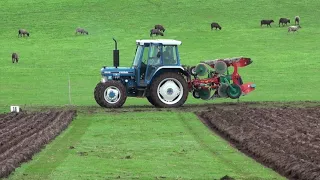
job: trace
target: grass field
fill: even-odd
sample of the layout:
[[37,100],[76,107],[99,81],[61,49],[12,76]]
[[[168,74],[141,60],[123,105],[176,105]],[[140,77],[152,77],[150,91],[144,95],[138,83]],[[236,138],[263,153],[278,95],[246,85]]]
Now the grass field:
[[[31,162],[23,166],[11,179],[88,179],[86,178],[101,179],[116,178],[119,176],[123,179],[153,179],[163,177],[171,179],[205,179],[220,178],[226,175],[239,179],[266,179],[279,178],[279,176],[271,170],[267,169],[233,149],[223,140],[218,137],[212,135],[209,129],[204,129],[201,123],[193,113],[180,113],[164,112],[160,113],[148,112],[116,114],[107,117],[103,114],[95,115],[81,115],[70,127],[67,131],[60,136]],[[68,149],[72,145],[75,149]],[[137,118],[130,118],[133,116]]]
[[[247,0],[234,1],[230,0],[202,1],[181,0],[177,1],[154,1],[150,0],[140,1],[127,0],[109,1],[58,0],[54,1],[34,0],[27,1],[17,0],[13,1],[4,0],[0,2],[0,38],[0,112],[7,112],[10,105],[16,104],[23,107],[62,106],[69,103],[68,90],[68,77],[71,82],[71,95],[72,105],[81,106],[97,106],[93,97],[93,89],[100,79],[99,69],[104,65],[112,66],[112,51],[114,47],[113,37],[117,38],[120,51],[120,66],[130,66],[134,56],[135,40],[149,38],[149,31],[156,23],[164,24],[166,29],[164,38],[181,40],[180,55],[183,64],[194,65],[203,60],[229,57],[244,56],[252,58],[254,64],[239,70],[244,80],[256,83],[256,90],[240,100],[245,101],[281,101],[320,100],[319,88],[320,68],[319,33],[320,13],[318,0],[299,1],[287,0],[279,1]],[[218,177],[226,174],[245,179],[252,177],[267,178],[281,178],[249,159],[237,153],[219,138],[213,135],[190,113],[182,116],[190,120],[190,125],[196,133],[189,132],[182,126],[180,113],[165,114],[156,111],[151,115],[158,117],[157,121],[151,121],[145,113],[132,113],[117,115],[101,113],[94,115],[81,113],[68,130],[36,157],[33,161],[22,166],[12,178],[21,179],[25,173],[34,178],[49,177],[53,179],[74,178],[81,172],[94,178],[113,177],[118,175],[129,178],[136,177],[164,176],[172,178],[180,176],[186,179],[201,177]],[[292,23],[294,15],[300,15],[302,29],[296,34],[287,34],[287,27],[278,27],[277,22],[280,17],[289,17]],[[139,105],[150,105],[146,99],[129,98],[124,106]],[[275,19],[272,28],[260,27],[260,19]],[[78,157],[76,151],[89,151],[97,145],[102,147],[85,157]],[[18,38],[18,28],[24,28],[30,31],[30,38]],[[89,36],[74,35],[76,27],[83,27],[89,31]],[[21,62],[12,65],[11,52],[19,52]],[[210,31],[211,21],[219,22],[223,31]],[[196,100],[190,95],[186,104],[206,103],[204,101]],[[129,161],[121,160],[128,153],[134,157]],[[179,152],[185,148],[188,153],[170,156],[170,154]],[[76,149],[72,150],[66,149],[70,144],[75,144]],[[221,158],[213,155],[210,151],[219,154]],[[233,100],[218,100],[213,103]],[[200,142],[194,137],[199,135]],[[226,161],[232,161],[229,165]],[[242,167],[249,169],[238,169]]]

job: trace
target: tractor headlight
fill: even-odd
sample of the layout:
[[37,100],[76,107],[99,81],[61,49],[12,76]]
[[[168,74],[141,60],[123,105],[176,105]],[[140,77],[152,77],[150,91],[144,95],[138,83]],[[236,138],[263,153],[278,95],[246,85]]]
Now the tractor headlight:
[[104,83],[108,80],[107,79],[106,77],[102,77],[101,80],[102,83]]

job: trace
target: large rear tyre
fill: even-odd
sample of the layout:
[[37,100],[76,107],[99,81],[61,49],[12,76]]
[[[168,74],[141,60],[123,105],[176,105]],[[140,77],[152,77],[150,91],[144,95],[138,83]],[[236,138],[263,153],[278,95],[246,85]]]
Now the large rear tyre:
[[127,96],[125,87],[121,82],[117,81],[107,81],[104,83],[98,83],[95,89],[94,94],[95,99],[97,103],[98,104],[102,107],[111,108],[118,108],[122,107],[126,100]]
[[152,96],[147,96],[147,101],[148,99],[149,103],[156,107],[158,106],[154,103],[152,98],[150,97]]
[[150,96],[151,100],[156,107],[167,108],[179,107],[183,105],[187,99],[188,95],[188,85],[186,81],[182,75],[174,72],[166,72],[162,74],[155,78],[150,87]]

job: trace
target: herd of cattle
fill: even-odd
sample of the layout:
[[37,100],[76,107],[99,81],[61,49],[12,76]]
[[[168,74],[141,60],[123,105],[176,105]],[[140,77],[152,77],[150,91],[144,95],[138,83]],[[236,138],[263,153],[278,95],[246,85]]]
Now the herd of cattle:
[[[295,21],[295,26],[289,26],[288,29],[288,33],[290,32],[294,32],[301,28],[300,23],[300,17],[298,16],[296,16],[294,17]],[[285,25],[286,25],[291,22],[289,18],[280,18],[279,21],[279,28],[281,23],[283,27]],[[261,21],[260,25],[263,26],[261,25],[266,25],[271,27],[271,23],[274,23],[274,20],[261,20]]]
[[[150,37],[152,37],[154,35],[159,36],[157,35],[164,36],[165,29],[163,25],[159,24],[156,24],[153,29],[150,30]],[[300,18],[299,16],[295,16],[295,26],[289,26],[288,29],[288,33],[298,31],[299,28],[301,28],[300,23]],[[30,34],[27,30],[23,29],[19,29],[18,33],[18,37],[30,36]],[[279,28],[281,23],[283,27],[285,25],[286,25],[291,22],[289,18],[280,18],[279,21]],[[85,29],[77,27],[76,30],[75,34],[81,33],[79,34],[84,34],[88,35],[89,33]],[[260,25],[266,25],[271,27],[271,23],[274,23],[274,20],[261,20]],[[212,31],[215,27],[216,31],[217,29],[221,30],[223,28],[216,22],[212,22],[211,25],[211,29]],[[14,52],[13,54],[12,52],[12,63],[18,63],[19,59],[19,58],[18,54]]]
[[[298,30],[300,27],[301,29],[300,22],[300,17],[298,16],[296,16],[294,17],[295,21],[295,26],[289,26],[288,29],[288,33],[290,32],[294,32]],[[288,18],[280,18],[279,21],[279,28],[281,23],[282,26],[289,24],[287,23],[290,23],[290,19]],[[262,28],[262,25],[266,25],[271,27],[271,23],[274,23],[274,20],[261,20],[260,24]],[[217,29],[221,30],[222,28],[218,23],[214,22],[212,22],[211,25],[211,31],[214,27],[217,31]]]
[[163,25],[158,24],[156,25],[155,25],[153,29],[150,30],[150,36],[151,38],[154,33],[157,37],[159,35],[164,36],[164,34],[163,34],[165,30],[165,27],[164,29]]
[[[164,34],[165,28],[162,26],[164,25],[156,24],[153,29],[150,30],[150,37],[152,37],[154,35],[159,36],[157,35],[164,36]],[[300,18],[299,16],[295,16],[295,26],[289,26],[288,28],[288,32],[294,32],[301,28],[300,23]],[[280,18],[279,21],[279,28],[281,23],[283,27],[285,25],[286,25],[291,22],[289,18]],[[260,20],[262,21],[260,23],[262,28],[262,25],[266,25],[271,27],[271,23],[274,23],[274,20]],[[211,29],[212,31],[215,27],[215,30],[219,29],[220,30],[223,28],[216,22],[212,22],[211,25]]]

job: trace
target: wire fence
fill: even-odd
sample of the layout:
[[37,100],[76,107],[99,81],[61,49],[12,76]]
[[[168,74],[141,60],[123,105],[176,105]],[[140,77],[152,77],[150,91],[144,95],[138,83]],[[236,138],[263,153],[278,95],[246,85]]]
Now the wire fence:
[[73,74],[70,73],[57,76],[44,75],[40,77],[32,76],[25,75],[25,76],[13,78],[14,80],[0,79],[1,86],[0,87],[0,105],[25,104],[48,105],[75,105],[94,104],[95,102],[93,97],[94,89],[96,85],[100,80],[99,74],[94,76],[93,75]]

